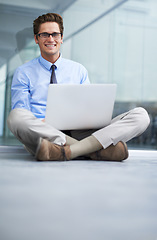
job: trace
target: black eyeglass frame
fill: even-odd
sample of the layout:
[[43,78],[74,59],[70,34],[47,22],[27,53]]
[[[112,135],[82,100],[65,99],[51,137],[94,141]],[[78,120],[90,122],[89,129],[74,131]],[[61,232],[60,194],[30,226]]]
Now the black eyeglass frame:
[[63,34],[58,32],[49,33],[47,32],[44,32],[36,34],[37,38],[39,35],[39,37],[43,35],[42,34],[48,35],[47,36],[47,38],[51,37],[49,36],[56,37],[56,34],[58,37],[60,33],[61,36],[61,38]]

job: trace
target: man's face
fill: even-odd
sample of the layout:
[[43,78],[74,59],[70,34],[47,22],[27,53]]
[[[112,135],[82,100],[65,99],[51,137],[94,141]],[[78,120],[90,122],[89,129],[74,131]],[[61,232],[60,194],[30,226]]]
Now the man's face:
[[[41,36],[36,37],[36,35],[34,36],[36,44],[38,44],[40,48],[41,54],[43,58],[49,61],[53,59],[55,61],[58,59],[59,55],[59,53],[60,47],[63,42],[63,39],[60,34],[59,37],[57,39],[53,37],[50,35],[49,37],[45,38],[44,38]],[[40,25],[39,34],[42,33],[60,33],[59,25],[55,22],[47,22]]]

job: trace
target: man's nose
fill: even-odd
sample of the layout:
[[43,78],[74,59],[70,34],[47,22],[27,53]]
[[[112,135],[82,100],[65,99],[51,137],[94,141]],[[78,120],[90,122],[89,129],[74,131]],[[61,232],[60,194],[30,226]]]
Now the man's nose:
[[54,37],[51,35],[49,35],[48,39],[50,40],[54,40]]

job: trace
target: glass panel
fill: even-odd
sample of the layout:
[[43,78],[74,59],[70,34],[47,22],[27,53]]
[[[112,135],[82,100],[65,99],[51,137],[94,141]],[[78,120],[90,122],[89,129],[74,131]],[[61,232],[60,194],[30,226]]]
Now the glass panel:
[[77,2],[70,7],[63,13],[64,19],[65,31],[64,35],[65,39],[69,38],[69,36],[75,33],[76,33],[85,27],[92,24],[95,20],[109,13],[123,4],[129,0],[84,0],[78,0]]
[[7,69],[6,69],[7,67],[5,63],[0,69],[0,74],[1,78],[0,85],[0,136],[4,135],[3,134],[3,130],[4,118],[4,108],[5,92],[6,76]]

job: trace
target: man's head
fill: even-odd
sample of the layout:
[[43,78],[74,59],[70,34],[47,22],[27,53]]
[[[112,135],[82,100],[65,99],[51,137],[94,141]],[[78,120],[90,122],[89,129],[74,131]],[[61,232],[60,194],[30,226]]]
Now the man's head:
[[60,54],[60,47],[63,42],[63,31],[64,29],[63,24],[63,20],[61,16],[55,13],[47,13],[47,14],[40,16],[35,20],[34,21],[33,25],[34,31],[34,38],[37,45],[38,43],[41,52],[41,56],[48,61],[49,61],[52,63],[53,63],[59,58]]
[[48,13],[43,15],[38,17],[38,18],[34,20],[33,25],[34,35],[38,34],[40,30],[40,26],[42,23],[51,22],[56,22],[59,26],[60,32],[62,35],[60,36],[63,36],[64,27],[63,26],[63,21],[62,17],[58,14],[54,13]]

